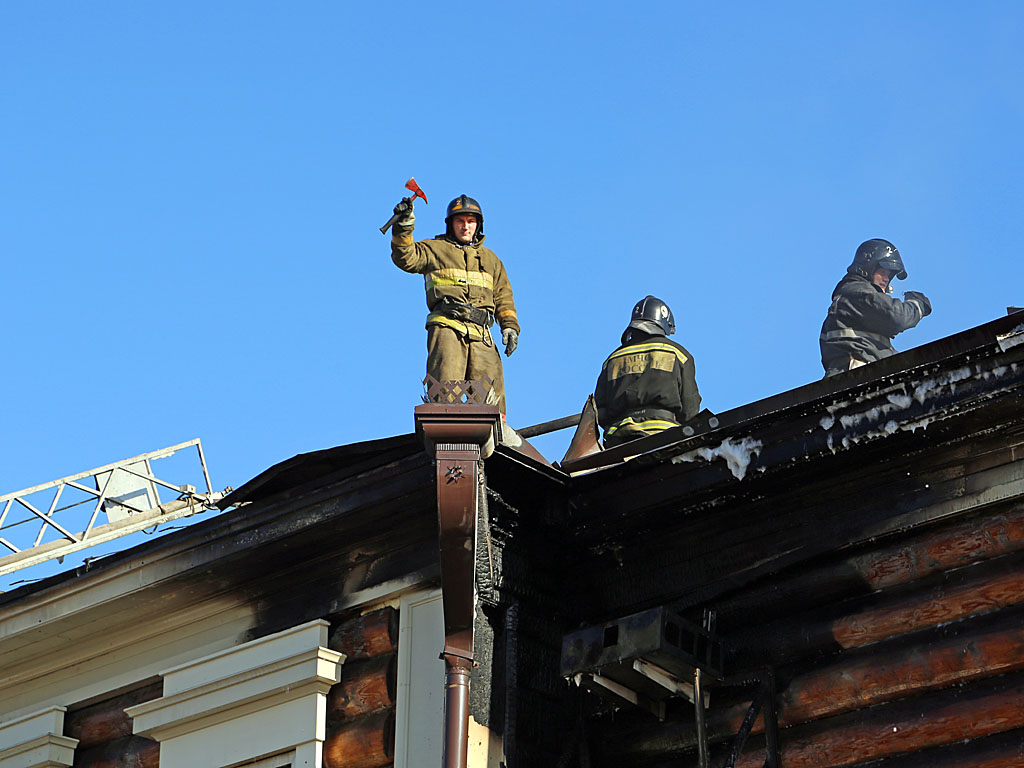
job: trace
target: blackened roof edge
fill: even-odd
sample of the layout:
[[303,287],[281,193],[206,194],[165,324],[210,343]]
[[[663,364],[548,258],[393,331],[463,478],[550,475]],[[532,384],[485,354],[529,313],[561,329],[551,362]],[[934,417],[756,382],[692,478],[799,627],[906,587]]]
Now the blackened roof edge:
[[691,424],[692,434],[685,434],[686,424],[563,464],[560,468],[571,474],[618,465],[630,458],[655,451],[692,438],[814,401],[843,391],[861,388],[865,385],[923,365],[937,363],[979,349],[996,346],[999,337],[1024,328],[1024,314],[1014,313],[836,376],[820,379],[790,390],[725,411],[710,420],[700,414]]

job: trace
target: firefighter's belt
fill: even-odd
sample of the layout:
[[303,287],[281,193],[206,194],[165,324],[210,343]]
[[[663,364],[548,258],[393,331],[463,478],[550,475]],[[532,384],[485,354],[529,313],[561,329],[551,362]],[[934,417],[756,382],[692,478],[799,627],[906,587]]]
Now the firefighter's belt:
[[890,337],[883,334],[879,334],[851,329],[844,328],[829,331],[823,334],[822,339],[826,341],[849,338],[852,339],[863,338],[877,342],[884,346],[888,346],[890,341]]
[[433,307],[432,312],[439,314],[450,319],[473,323],[489,329],[494,323],[494,312],[444,298]]
[[632,418],[635,423],[654,420],[667,421],[678,423],[678,418],[676,414],[668,410],[653,408],[641,408],[626,413],[618,420],[620,421],[626,418]]

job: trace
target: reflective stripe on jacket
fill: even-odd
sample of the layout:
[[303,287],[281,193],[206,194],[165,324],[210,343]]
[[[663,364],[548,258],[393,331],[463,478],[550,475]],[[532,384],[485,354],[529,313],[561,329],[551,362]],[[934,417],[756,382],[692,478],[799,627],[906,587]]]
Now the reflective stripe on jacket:
[[[493,312],[500,327],[520,331],[511,287],[503,264],[493,251],[483,245],[484,237],[469,245],[458,243],[445,235],[417,242],[413,238],[413,228],[395,225],[392,230],[392,260],[401,270],[424,275],[427,306],[432,311],[426,323],[447,325],[474,338],[474,334],[481,332],[476,325],[445,317],[433,311],[437,303],[444,297]],[[482,333],[490,333],[483,328]]]

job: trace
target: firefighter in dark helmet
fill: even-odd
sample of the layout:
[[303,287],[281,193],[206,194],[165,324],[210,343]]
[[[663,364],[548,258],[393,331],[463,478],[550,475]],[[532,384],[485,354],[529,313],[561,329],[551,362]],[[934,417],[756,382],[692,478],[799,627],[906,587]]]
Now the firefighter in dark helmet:
[[831,304],[821,329],[819,341],[823,366],[827,376],[832,376],[895,354],[891,339],[898,334],[915,326],[932,311],[931,302],[922,292],[906,291],[903,300],[892,296],[891,279],[906,279],[907,273],[898,250],[892,243],[883,239],[870,239],[859,246],[845,276],[834,289]]
[[695,367],[692,355],[682,346],[666,338],[675,332],[674,318],[670,309],[663,301],[649,295],[634,306],[630,323],[621,337],[621,345],[605,360],[595,388],[595,400],[606,446],[611,447],[633,439],[656,433],[690,420],[699,412],[701,399],[695,379]]
[[426,320],[427,338],[427,374],[438,381],[492,379],[494,387],[489,398],[505,414],[505,397],[502,364],[490,330],[496,320],[501,330],[501,340],[507,357],[516,349],[520,330],[511,287],[503,264],[493,251],[483,245],[484,217],[479,202],[463,194],[449,202],[445,219],[446,231],[433,238],[415,242],[413,236],[415,218],[411,201],[407,197],[395,209],[395,214],[404,214],[394,225],[392,231],[392,260],[403,271],[423,274],[429,313]]

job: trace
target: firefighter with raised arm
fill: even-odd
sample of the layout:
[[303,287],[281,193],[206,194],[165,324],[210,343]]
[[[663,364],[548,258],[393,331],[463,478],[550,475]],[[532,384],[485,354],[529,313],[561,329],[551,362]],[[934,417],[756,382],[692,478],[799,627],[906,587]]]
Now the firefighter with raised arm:
[[891,295],[893,278],[906,279],[907,273],[898,250],[891,242],[883,239],[870,239],[859,246],[845,276],[834,289],[831,304],[821,329],[819,341],[822,364],[828,377],[897,354],[890,340],[898,334],[915,326],[932,311],[931,302],[922,292],[906,291],[902,300]]
[[699,412],[701,400],[696,381],[693,357],[684,347],[666,338],[675,332],[674,317],[668,305],[656,297],[648,295],[634,306],[629,324],[622,335],[621,345],[605,360],[595,388],[595,401],[606,447],[610,447],[676,426],[691,419]]
[[517,348],[520,331],[511,287],[503,264],[493,251],[484,246],[484,217],[479,202],[463,194],[449,202],[445,219],[446,231],[433,238],[415,242],[413,235],[415,218],[411,199],[405,198],[394,210],[399,216],[392,229],[392,260],[403,271],[423,274],[429,313],[426,320],[427,338],[427,374],[437,381],[491,379],[494,387],[489,400],[497,404],[502,414],[506,411],[502,363],[490,329],[497,320],[507,357]]

